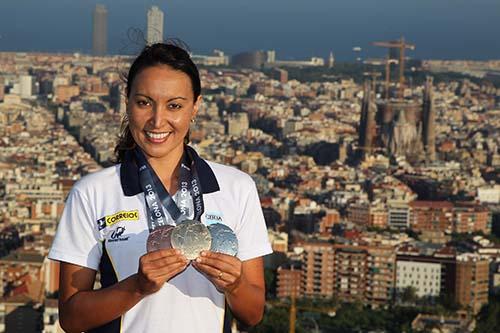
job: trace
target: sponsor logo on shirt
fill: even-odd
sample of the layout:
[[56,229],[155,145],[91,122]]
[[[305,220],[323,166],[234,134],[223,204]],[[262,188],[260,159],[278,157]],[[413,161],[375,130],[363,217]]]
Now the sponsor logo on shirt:
[[206,213],[205,214],[205,220],[207,225],[208,225],[216,223],[223,223],[223,214],[219,212],[208,212]]
[[139,215],[138,210],[134,210],[130,211],[121,211],[111,215],[108,215],[97,220],[98,229],[101,230],[122,221],[138,221],[139,219]]
[[130,238],[128,236],[126,237],[122,237],[122,236],[126,229],[124,228],[126,227],[119,226],[114,230],[112,231],[110,236],[108,242],[125,241],[126,241]]

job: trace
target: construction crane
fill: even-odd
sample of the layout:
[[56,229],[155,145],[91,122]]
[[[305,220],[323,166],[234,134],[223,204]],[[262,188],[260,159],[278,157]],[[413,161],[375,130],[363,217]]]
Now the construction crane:
[[372,89],[375,93],[376,89],[377,78],[381,76],[382,74],[379,72],[364,72],[363,75],[367,77],[371,77]]
[[288,333],[296,333],[297,310],[307,311],[309,312],[326,314],[331,317],[336,315],[336,307],[323,307],[321,308],[297,305],[297,281],[292,281],[292,290],[290,294],[290,304],[284,303],[280,301],[269,301],[268,303],[273,306],[282,307],[289,307],[289,329]]
[[300,306],[296,304],[296,294],[292,290],[290,302],[291,300],[291,304],[289,305],[281,303],[275,303],[272,305],[286,307],[290,306],[289,319],[289,329],[288,333],[296,333],[296,324],[297,310],[307,311],[309,312],[326,314],[331,317],[335,316],[337,309],[332,307],[333,308],[318,308],[306,306]]
[[292,291],[291,296],[291,303],[289,317],[289,333],[295,333],[296,321],[296,314],[297,310],[296,305],[296,292],[295,287]]
[[390,81],[390,65],[393,64],[398,64],[398,60],[392,59],[390,59],[390,55],[388,55],[386,61],[386,66],[385,75],[386,73],[385,82],[385,99],[388,100],[390,96],[389,97]]
[[[385,64],[385,86],[384,84],[385,99],[387,100],[389,99],[390,79],[390,74],[391,70],[390,65],[393,64],[397,64],[399,60],[391,59],[388,56],[387,58],[381,59],[370,59],[372,63],[371,64],[379,65],[381,64]],[[376,77],[381,76],[380,72],[366,72],[362,74],[365,76],[371,76],[372,78],[372,82],[374,82],[373,86],[375,87],[375,83]],[[374,74],[377,76],[375,77],[371,74],[374,73],[378,73],[380,74]]]
[[[405,81],[404,77],[405,61],[405,49],[415,50],[415,45],[413,44],[407,43],[403,37],[401,37],[400,40],[393,41],[377,42],[373,42],[372,45],[380,47],[384,47],[389,49],[386,68],[386,81],[389,74],[387,67],[391,67],[389,62],[391,59],[390,55],[391,53],[391,49],[398,49],[399,51],[399,98],[403,98]],[[386,92],[386,96],[388,96],[388,92]]]

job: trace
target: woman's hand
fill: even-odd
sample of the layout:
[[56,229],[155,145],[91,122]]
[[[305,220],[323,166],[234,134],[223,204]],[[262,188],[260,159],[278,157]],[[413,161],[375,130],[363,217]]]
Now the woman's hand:
[[207,277],[216,287],[220,291],[224,293],[231,293],[240,285],[242,277],[242,262],[236,257],[225,254],[208,251],[203,251],[197,259],[193,262],[193,266]]
[[139,261],[139,269],[137,275],[138,290],[141,295],[148,295],[157,292],[163,285],[166,282],[184,270],[187,266],[189,262],[178,249],[167,249],[165,250],[160,250],[148,253],[142,256]]

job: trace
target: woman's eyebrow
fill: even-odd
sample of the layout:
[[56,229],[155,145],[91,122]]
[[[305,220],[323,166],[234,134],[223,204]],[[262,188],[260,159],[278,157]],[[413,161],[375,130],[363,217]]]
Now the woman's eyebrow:
[[171,99],[167,100],[167,102],[170,102],[177,99],[188,100],[187,98],[180,96],[176,96],[178,97],[169,98]]
[[144,94],[140,93],[136,93],[133,95],[137,96],[141,96],[150,100],[154,100],[152,98]]
[[[177,96],[172,98],[171,98],[166,101],[169,102],[170,102],[177,99],[188,100],[186,97],[181,96]],[[135,96],[141,96],[151,100],[153,100],[152,98],[144,94],[140,93],[136,93]]]

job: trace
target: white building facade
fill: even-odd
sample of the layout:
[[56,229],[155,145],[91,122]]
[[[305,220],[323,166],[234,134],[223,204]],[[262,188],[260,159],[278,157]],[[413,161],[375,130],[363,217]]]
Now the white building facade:
[[441,264],[437,263],[420,262],[397,260],[396,265],[396,289],[400,292],[409,287],[414,287],[416,291],[416,295],[419,297],[435,297],[439,296],[441,287]]

